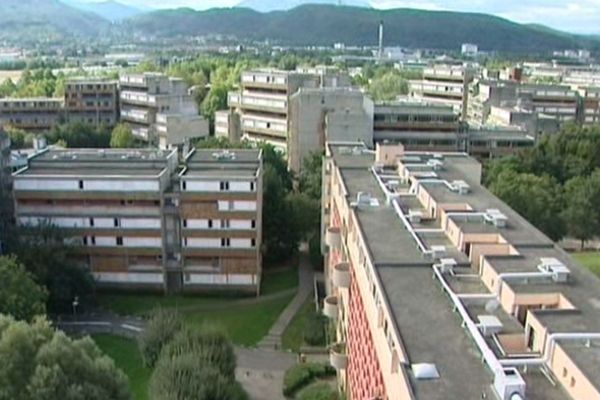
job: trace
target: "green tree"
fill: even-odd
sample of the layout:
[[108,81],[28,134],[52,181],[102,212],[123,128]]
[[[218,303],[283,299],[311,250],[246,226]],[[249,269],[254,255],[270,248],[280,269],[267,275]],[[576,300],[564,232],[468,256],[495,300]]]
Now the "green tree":
[[408,83],[400,74],[394,71],[390,71],[381,76],[373,78],[369,87],[369,93],[375,101],[388,101],[395,100],[400,95],[408,94]]
[[131,128],[128,124],[124,123],[120,123],[116,125],[111,134],[110,145],[111,148],[129,148],[133,147],[135,140]]
[[600,169],[589,177],[575,177],[566,182],[565,187],[565,205],[562,216],[566,224],[568,234],[581,241],[581,248],[583,251],[585,241],[590,239],[596,235],[600,234],[600,211],[596,208],[600,199]]
[[216,111],[221,110],[227,108],[227,99],[228,93],[233,87],[223,84],[212,84],[211,88],[201,104],[201,114],[206,118],[212,121],[214,119],[214,115]]
[[48,138],[50,143],[54,143],[63,140],[69,148],[106,148],[110,146],[111,138],[111,132],[104,126],[97,127],[87,124],[79,122],[62,124],[55,127],[50,133]]
[[47,297],[46,290],[35,283],[31,274],[27,272],[23,265],[19,264],[14,257],[0,257],[0,314],[8,314],[19,320],[31,320],[34,316],[45,314],[45,304]]
[[76,340],[68,338],[63,332],[54,330],[46,319],[37,319],[32,323],[20,322],[6,316],[0,316],[0,389],[0,399],[5,400],[60,400],[64,399],[75,400],[130,400],[130,396],[127,379],[123,373],[115,367],[114,362],[103,354],[89,337]]
[[557,241],[564,237],[566,230],[564,223],[560,217],[562,206],[562,190],[559,184],[552,177],[545,175],[540,177],[532,174],[518,173],[511,170],[507,170],[500,173],[497,178],[490,186],[490,190],[553,240]]
[[138,343],[145,365],[149,367],[154,367],[164,346],[168,344],[173,338],[183,328],[183,322],[178,312],[161,308],[155,312],[146,325],[146,327],[138,339]]
[[75,258],[71,247],[65,244],[64,232],[60,229],[47,223],[42,223],[37,226],[26,226],[5,229],[2,233],[7,253],[16,255],[18,259],[32,275],[37,283],[44,286],[48,292],[47,308],[51,312],[70,312],[73,299],[77,296],[83,304],[91,297],[93,290],[93,279],[88,270],[81,267],[73,261]]
[[150,379],[149,392],[151,400],[247,400],[247,395],[236,381],[224,376],[215,368],[205,364],[203,360],[190,353],[171,358],[161,358]]

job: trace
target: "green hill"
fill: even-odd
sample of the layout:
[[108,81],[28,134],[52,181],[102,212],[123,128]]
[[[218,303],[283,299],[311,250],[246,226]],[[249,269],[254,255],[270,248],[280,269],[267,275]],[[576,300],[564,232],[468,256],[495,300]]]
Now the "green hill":
[[0,0],[0,39],[40,42],[58,41],[71,36],[90,36],[97,35],[110,26],[109,22],[94,14],[72,8],[57,0]]
[[204,35],[217,34],[232,35],[241,39],[266,40],[285,45],[331,45],[336,42],[342,42],[348,45],[376,45],[379,20],[383,20],[385,25],[385,45],[425,48],[458,49],[463,42],[476,43],[483,50],[522,52],[541,52],[559,49],[589,47],[598,48],[598,42],[592,39],[528,25],[518,24],[501,18],[483,14],[431,11],[408,9],[379,10],[355,7],[323,5],[304,5],[288,11],[275,11],[267,13],[259,13],[249,9],[239,8],[196,11],[189,9],[158,11],[131,19],[128,23],[133,30],[144,34],[168,37],[191,35]]

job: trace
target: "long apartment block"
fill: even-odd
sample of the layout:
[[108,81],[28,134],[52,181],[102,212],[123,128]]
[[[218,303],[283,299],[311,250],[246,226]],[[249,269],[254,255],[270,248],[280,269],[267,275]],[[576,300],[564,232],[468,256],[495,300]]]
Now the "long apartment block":
[[119,80],[120,88],[120,112],[121,120],[131,126],[133,134],[139,139],[146,141],[157,141],[156,124],[158,114],[169,114],[198,115],[197,107],[193,99],[188,93],[188,87],[182,79],[169,77],[161,73],[145,73],[143,74],[130,74],[122,75]]
[[467,115],[468,97],[469,93],[468,86],[473,79],[475,71],[471,67],[464,65],[434,65],[423,69],[423,76],[422,80],[414,80],[409,82],[410,91],[413,97],[424,99],[429,102],[435,102],[440,104],[452,106],[464,119]]
[[171,292],[233,288],[251,291],[259,290],[261,268],[260,249],[262,186],[261,152],[251,150],[231,152],[212,151],[193,151],[186,156],[186,168],[179,171],[177,150],[167,152],[159,150],[101,150],[71,149],[67,150],[47,150],[31,158],[27,166],[13,174],[16,221],[23,225],[52,224],[64,229],[69,242],[74,245],[79,261],[88,267],[100,286],[126,289],[141,288]]
[[118,110],[119,90],[117,81],[101,79],[80,78],[82,79],[68,79],[65,85],[65,99],[64,104],[65,119],[70,122],[78,122],[98,126],[105,125],[103,126],[112,127],[117,123],[119,116]]
[[323,231],[328,295],[323,303],[323,311],[334,323],[337,338],[330,351],[330,362],[338,370],[338,384],[348,399],[403,399],[598,400],[600,394],[600,279],[577,264],[563,250],[480,184],[482,167],[477,161],[462,153],[411,152],[398,145],[379,145],[374,152],[360,144],[328,142],[323,173]]
[[340,87],[350,87],[349,78],[335,69],[327,67],[318,67],[310,69],[300,69],[296,71],[288,71],[269,69],[259,69],[242,72],[239,91],[228,93],[228,105],[240,115],[239,134],[230,135],[230,137],[237,137],[253,142],[268,142],[283,152],[287,151],[290,127],[289,108],[291,96],[301,88]]
[[57,98],[6,98],[0,100],[0,126],[4,125],[32,132],[41,132],[50,130],[64,120],[63,109],[65,100]]

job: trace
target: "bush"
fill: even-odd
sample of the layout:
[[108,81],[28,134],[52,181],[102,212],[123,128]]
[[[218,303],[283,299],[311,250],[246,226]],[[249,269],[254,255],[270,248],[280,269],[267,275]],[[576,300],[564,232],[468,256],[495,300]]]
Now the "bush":
[[183,330],[176,334],[172,341],[164,348],[160,358],[168,358],[173,359],[183,355],[192,354],[203,364],[211,365],[225,377],[233,379],[235,375],[236,359],[233,347],[226,335],[221,330],[208,326],[204,326],[197,330],[192,331],[188,329]]
[[313,267],[313,269],[319,271],[323,271],[324,267],[324,260],[323,256],[321,252],[321,237],[320,233],[316,233],[310,238],[309,243],[309,258],[310,262]]
[[325,382],[316,382],[307,387],[300,392],[297,397],[298,400],[337,400],[338,398],[337,392],[333,389],[329,383]]
[[335,376],[336,372],[334,368],[327,364],[313,363],[307,363],[305,364],[297,364],[287,370],[284,376],[284,385],[283,394],[286,396],[292,396],[299,390],[314,381],[315,379],[324,377]]
[[149,367],[154,367],[162,350],[182,328],[183,325],[181,316],[176,312],[159,308],[153,315],[149,321],[145,329],[138,339],[138,345],[145,365]]
[[324,346],[326,343],[325,325],[327,321],[324,316],[317,312],[314,312],[308,316],[306,320],[306,324],[304,332],[304,340],[308,345],[313,346]]
[[163,400],[167,399],[180,400],[246,400],[248,397],[237,381],[221,374],[219,370],[211,366],[206,366],[205,361],[190,353],[173,358],[167,357],[161,357],[151,377],[149,388],[150,400]]

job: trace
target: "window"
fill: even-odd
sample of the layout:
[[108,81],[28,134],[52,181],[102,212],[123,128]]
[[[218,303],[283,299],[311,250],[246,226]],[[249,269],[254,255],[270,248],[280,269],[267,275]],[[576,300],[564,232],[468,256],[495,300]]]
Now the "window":
[[250,182],[250,191],[255,191],[255,182]]
[[213,221],[214,220],[210,219],[208,221],[208,228],[212,228],[213,226]]
[[229,182],[220,182],[220,190],[223,191],[228,191],[229,189]]
[[92,236],[91,239],[91,244],[94,245],[96,244],[95,236]]
[[126,201],[125,200],[121,200],[120,203],[121,205],[125,205],[126,203]]
[[182,189],[185,191],[187,188],[186,181],[182,181]]
[[576,381],[574,377],[571,377],[570,383],[570,387],[572,388],[576,385]]
[[230,221],[228,220],[221,220],[221,227],[222,229],[226,229],[230,228]]
[[87,240],[87,236],[84,236],[83,239],[83,245],[87,246],[88,242]]
[[93,218],[89,218],[89,223],[90,227],[94,227],[94,220]]
[[184,228],[187,228],[187,219],[184,219],[182,222]]
[[114,227],[119,227],[120,225],[119,220],[118,218],[114,218],[113,224],[114,222]]
[[116,238],[116,242],[117,246],[122,246],[123,244],[123,237],[119,237],[121,236],[117,237]]
[[568,374],[568,372],[566,368],[563,368],[563,370],[562,374],[563,378],[567,376]]
[[256,228],[256,220],[251,220],[251,228],[254,229]]
[[256,239],[251,239],[251,247],[254,247],[252,248],[256,247]]
[[230,247],[230,239],[228,238],[222,238],[221,241],[221,247]]
[[82,180],[80,180],[79,183],[79,189],[82,190],[84,188],[84,184]]

